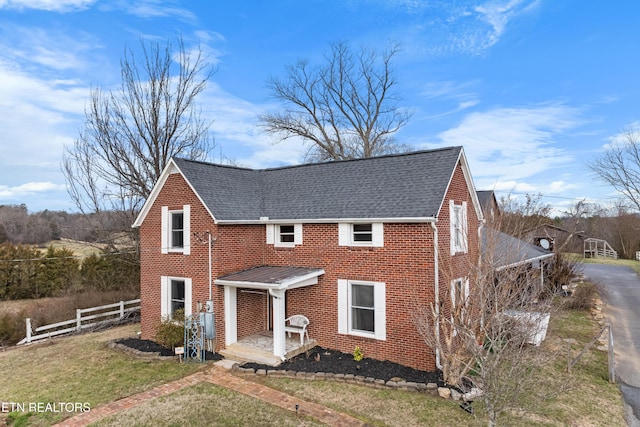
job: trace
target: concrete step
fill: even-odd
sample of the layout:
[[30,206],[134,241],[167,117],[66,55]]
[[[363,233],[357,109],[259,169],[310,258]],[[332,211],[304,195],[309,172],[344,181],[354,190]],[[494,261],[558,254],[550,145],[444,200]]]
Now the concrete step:
[[239,362],[250,362],[272,366],[278,366],[282,361],[271,352],[259,349],[247,347],[237,343],[235,344],[229,345],[224,349],[218,352],[225,357],[225,358],[235,360]]

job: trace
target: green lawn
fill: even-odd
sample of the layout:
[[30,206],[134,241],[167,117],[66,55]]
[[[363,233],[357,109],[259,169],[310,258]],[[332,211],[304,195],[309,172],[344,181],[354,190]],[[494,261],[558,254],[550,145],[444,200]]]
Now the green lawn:
[[[92,408],[188,375],[206,366],[198,364],[181,364],[174,361],[151,361],[137,358],[106,346],[107,341],[118,338],[134,336],[139,325],[130,325],[102,332],[58,339],[51,342],[0,352],[0,370],[4,373],[0,388],[0,402],[87,402]],[[598,426],[625,425],[621,395],[616,385],[607,383],[607,353],[596,349],[590,349],[569,374],[566,369],[568,355],[575,356],[600,328],[587,312],[561,311],[552,316],[547,338],[542,347],[554,355],[554,361],[534,375],[540,376],[540,387],[527,397],[526,408],[515,408],[501,420],[503,425],[518,426],[545,425],[549,426],[582,425]],[[475,402],[476,415],[472,416],[460,409],[458,403],[421,393],[371,388],[359,385],[324,381],[303,381],[284,378],[252,377],[257,381],[310,401],[314,401],[378,426],[409,426],[432,425],[441,426],[486,425],[481,403]],[[303,418],[243,395],[210,384],[202,383],[144,404],[101,421],[100,425],[314,425],[314,420]],[[63,414],[38,414],[30,417],[22,413],[13,415],[15,425],[49,425],[64,418]],[[578,342],[569,348],[564,338],[573,338]]]

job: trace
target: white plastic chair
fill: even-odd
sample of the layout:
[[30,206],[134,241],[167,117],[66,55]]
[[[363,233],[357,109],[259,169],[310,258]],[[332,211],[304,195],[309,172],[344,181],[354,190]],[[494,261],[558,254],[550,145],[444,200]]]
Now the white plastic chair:
[[292,333],[300,333],[300,346],[304,345],[304,336],[306,335],[308,341],[309,339],[308,333],[306,329],[309,323],[309,319],[303,315],[294,315],[285,319],[285,330],[290,338]]

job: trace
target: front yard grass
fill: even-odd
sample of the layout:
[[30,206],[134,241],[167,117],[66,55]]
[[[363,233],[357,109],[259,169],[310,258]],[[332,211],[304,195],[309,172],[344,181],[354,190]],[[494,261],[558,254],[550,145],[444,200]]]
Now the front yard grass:
[[[135,324],[120,327],[97,333],[86,334],[53,340],[49,342],[22,347],[0,353],[0,370],[3,374],[3,381],[0,381],[0,401],[21,403],[38,402],[87,402],[91,408],[137,393],[147,390],[164,383],[183,377],[203,368],[201,364],[180,364],[173,361],[152,361],[136,358],[123,352],[107,348],[105,343],[114,339],[136,336],[139,325]],[[30,425],[49,425],[73,414],[44,412],[28,418]]]
[[[139,325],[128,325],[108,331],[54,340],[47,343],[0,352],[0,369],[4,376],[0,384],[0,402],[88,402],[92,408],[188,375],[205,367],[199,364],[180,364],[173,361],[150,361],[134,357],[105,345],[108,340],[134,336]],[[578,342],[571,345],[570,356],[576,356],[601,328],[588,312],[561,310],[553,315],[543,349],[554,354],[553,362],[534,374],[539,377],[539,387],[527,397],[522,408],[514,408],[500,420],[502,425],[519,426],[553,426],[580,425],[597,426],[624,425],[622,397],[616,384],[608,384],[607,353],[592,347],[575,366],[571,374],[567,372],[568,344],[564,339],[572,338]],[[481,402],[474,403],[476,415],[470,415],[459,408],[459,403],[422,393],[370,388],[364,386],[326,381],[309,381],[257,376],[250,378],[306,400],[317,402],[376,426],[435,426],[486,425]],[[303,418],[251,398],[208,383],[202,383],[151,401],[101,421],[98,425],[316,425],[314,420]],[[45,413],[36,415],[13,414],[14,425],[49,425],[70,415]]]
[[[622,397],[617,385],[608,383],[607,352],[593,348],[587,351],[570,373],[566,372],[569,354],[574,358],[600,330],[600,326],[587,311],[560,310],[552,315],[546,341],[542,344],[544,350],[554,354],[553,362],[534,374],[538,377],[536,389],[526,397],[522,408],[513,408],[499,420],[501,425],[520,426],[596,426],[626,425]],[[458,407],[458,403],[422,394],[390,390],[369,389],[361,386],[328,382],[310,382],[279,378],[260,377],[260,381],[272,387],[301,398],[319,403],[361,419],[374,426],[406,426],[435,425],[440,426],[487,425],[481,402],[474,402],[475,416],[465,413]],[[569,344],[563,340],[572,338],[578,342],[569,349]]]
[[207,425],[224,426],[317,426],[324,425],[311,418],[299,416],[292,412],[254,399],[239,393],[208,383],[201,383],[146,403],[102,420],[91,425],[97,427],[164,426],[203,426]]

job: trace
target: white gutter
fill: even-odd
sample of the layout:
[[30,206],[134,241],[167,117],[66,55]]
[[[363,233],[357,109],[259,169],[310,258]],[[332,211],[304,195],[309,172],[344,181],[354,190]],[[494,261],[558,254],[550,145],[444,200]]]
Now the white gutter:
[[429,217],[396,217],[368,218],[331,218],[279,219],[270,219],[267,217],[263,217],[256,220],[217,220],[216,223],[222,225],[236,225],[271,224],[302,224],[309,223],[313,224],[322,223],[401,223],[416,223],[435,222],[437,218]]
[[[439,339],[440,330],[439,325],[439,316],[440,312],[439,307],[439,284],[438,251],[438,233],[437,228],[434,222],[430,222],[431,226],[433,230],[434,236],[434,283],[435,299],[436,321],[436,339],[440,340]],[[437,346],[435,350],[436,354],[436,366],[438,369],[442,369],[442,365],[440,361],[440,352]]]
[[525,259],[521,261],[506,265],[495,268],[498,272],[508,268],[515,267],[541,260],[553,257],[553,253],[549,254],[546,254],[538,257],[527,259]]

